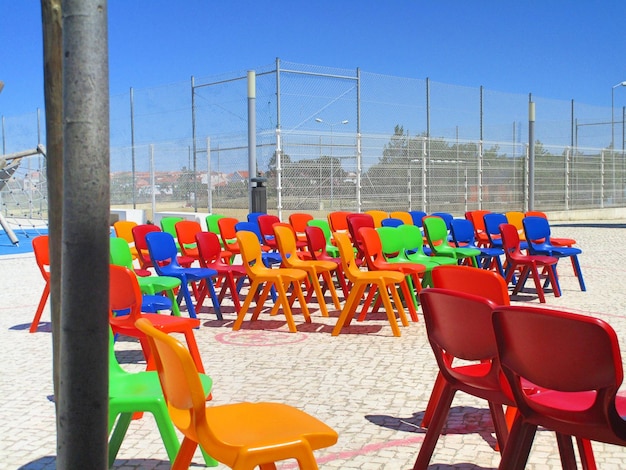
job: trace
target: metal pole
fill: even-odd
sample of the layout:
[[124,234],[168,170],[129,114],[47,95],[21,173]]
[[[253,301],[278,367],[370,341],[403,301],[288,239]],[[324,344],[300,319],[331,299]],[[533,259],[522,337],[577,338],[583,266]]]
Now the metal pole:
[[425,151],[423,169],[423,198],[422,209],[424,212],[428,212],[429,183],[428,168],[428,160],[430,157],[430,82],[428,76],[426,79],[426,132]]
[[535,129],[535,104],[532,100],[532,96],[529,94],[529,161],[528,184],[528,210],[530,211],[534,210],[534,199],[535,189],[534,185],[535,181],[535,139],[534,135]]
[[[109,186],[109,83],[107,31],[107,2],[102,0],[63,0],[63,79],[64,173],[62,255],[62,277],[60,347],[60,377],[58,401],[57,469],[81,468],[108,469],[107,443],[108,415],[109,284],[110,191]],[[85,260],[89,260],[89,269],[85,267]]]
[[360,117],[361,110],[360,103],[361,105],[360,68],[357,67],[356,71],[357,87],[357,93],[356,126],[357,148],[357,152],[356,159],[357,157],[356,180],[356,188],[357,212],[360,213],[362,208],[361,182],[362,164],[361,138]]
[[197,212],[197,202],[196,179],[196,126],[195,103],[195,85],[194,76],[191,76],[191,95],[192,117],[192,137],[193,159],[193,174],[194,204],[194,212]]
[[156,218],[156,180],[155,175],[154,152],[154,145],[150,143],[149,150],[150,174],[151,199],[152,219],[153,223]]
[[207,189],[208,193],[207,198],[207,211],[210,215],[212,212],[212,182],[211,173],[212,173],[211,166],[211,158],[210,141],[210,137],[207,137],[206,147],[207,149]]
[[131,135],[131,155],[132,169],[131,173],[132,177],[132,197],[133,209],[136,209],[136,193],[135,189],[136,173],[135,146],[135,140],[134,117],[134,91],[132,87],[130,89],[130,113]]
[[248,183],[249,207],[252,212],[252,178],[256,178],[257,174],[256,155],[256,76],[255,71],[248,71],[247,76],[248,115],[248,172],[249,174]]

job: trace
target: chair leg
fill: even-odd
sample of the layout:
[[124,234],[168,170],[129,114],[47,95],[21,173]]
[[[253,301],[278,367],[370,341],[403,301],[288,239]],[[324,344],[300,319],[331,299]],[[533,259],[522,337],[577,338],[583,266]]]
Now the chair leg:
[[[113,431],[110,435],[108,450],[108,464],[110,468],[113,465],[129,426],[132,419],[132,413],[120,413]],[[109,428],[111,428],[115,422],[115,416],[111,417],[111,415],[116,413],[110,413],[109,420]]]
[[248,309],[255,295],[257,289],[259,285],[259,280],[254,279],[251,284],[250,289],[244,301],[244,303],[238,313],[235,321],[233,325],[233,331],[239,330],[244,319]]
[[499,466],[499,470],[524,470],[532,445],[537,428],[537,426],[527,423],[518,415],[515,421],[508,439]]
[[176,460],[180,447],[177,435],[165,405],[163,405],[162,409],[157,410],[153,409],[152,413],[154,417],[165,448],[169,458],[170,462],[174,462]]
[[[382,280],[378,286],[378,291],[384,305],[387,315],[387,317],[391,327],[393,335],[397,337],[401,336],[391,301],[387,289],[387,287]],[[397,307],[399,312],[401,308],[404,315],[404,310],[400,301],[399,302],[399,297],[395,288],[395,285],[391,284],[389,288],[395,295],[392,294]]]
[[[396,309],[398,312],[398,316],[403,326],[410,326],[403,306],[398,292],[396,287],[393,283],[388,286],[391,293],[391,297],[396,305]],[[395,322],[395,314],[394,316],[394,324]],[[384,303],[384,296],[383,301]]]
[[174,470],[187,470],[190,466],[193,456],[198,445],[198,443],[185,437],[182,443],[179,451],[174,462],[173,463],[171,469]]
[[197,344],[193,330],[190,329],[184,332],[187,343],[189,351],[193,359],[197,369],[201,373],[206,373],[203,365],[202,360]]
[[335,326],[332,332],[332,336],[337,336],[341,331],[344,324],[349,325],[350,321],[356,310],[356,308],[361,298],[366,287],[366,284],[359,284],[358,287],[354,285],[345,303]]
[[504,412],[501,404],[489,402],[489,406],[494,427],[496,436],[496,446],[498,450],[502,451],[505,447],[509,432],[508,431],[507,424]]
[[574,453],[574,449],[572,441],[572,437],[568,435],[564,435],[560,433],[556,433],[556,437],[561,461],[562,466],[563,470],[577,470],[576,458]]
[[36,312],[30,327],[29,332],[33,333],[37,330],[43,310],[47,302],[49,295],[50,290],[50,286],[49,282],[46,282],[44,289],[42,293],[40,301]]
[[581,291],[586,291],[586,288],[582,273],[579,262],[578,257],[575,255],[570,257],[574,272],[578,279]]
[[579,451],[580,457],[582,464],[583,470],[597,470],[594,453],[591,442],[587,439],[577,438],[577,446]]
[[439,373],[438,373],[427,405],[421,422],[420,426],[424,428],[428,428],[429,427],[438,402],[440,401],[446,382],[443,376]]

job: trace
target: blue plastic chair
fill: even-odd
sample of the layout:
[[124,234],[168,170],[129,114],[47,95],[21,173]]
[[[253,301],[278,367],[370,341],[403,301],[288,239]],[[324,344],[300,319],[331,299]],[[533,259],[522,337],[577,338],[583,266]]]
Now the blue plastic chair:
[[384,227],[394,227],[394,228],[404,224],[404,223],[401,219],[393,218],[389,218],[383,219],[381,222],[381,226]]
[[551,232],[549,223],[547,219],[541,217],[531,216],[527,216],[522,221],[527,242],[529,253],[535,255],[545,255],[560,258],[570,258],[575,275],[578,279],[581,291],[587,291],[578,259],[578,255],[582,253],[581,249],[574,247],[556,246],[551,244],[550,239]]
[[[509,223],[504,213],[488,213],[483,215],[483,219],[485,224],[485,231],[489,239],[492,248],[501,248],[503,247],[499,225]],[[527,250],[529,245],[524,241],[520,241],[520,250]]]
[[474,248],[480,250],[478,257],[479,265],[484,269],[489,269],[494,265],[499,273],[504,277],[504,272],[500,256],[504,255],[504,250],[501,248],[480,247],[476,244],[474,226],[470,220],[458,218],[454,218],[451,222],[451,230],[452,238],[457,247],[461,247]]
[[[235,225],[235,231],[248,231],[254,233],[257,237],[261,246],[264,246],[264,242],[260,230],[259,226],[257,222],[240,222]],[[271,267],[272,265],[281,264],[282,260],[280,253],[276,252],[262,252],[262,260],[266,267]]]
[[423,218],[427,216],[427,213],[423,211],[408,211],[411,216],[413,220],[414,225],[418,226],[419,227],[423,227]]
[[146,235],[146,240],[151,260],[158,275],[175,277],[181,280],[181,284],[177,299],[179,303],[184,296],[190,318],[197,318],[196,309],[192,300],[188,284],[192,282],[205,281],[205,285],[209,292],[211,297],[214,309],[219,320],[223,319],[221,312],[219,302],[215,291],[212,278],[218,274],[215,270],[207,268],[199,268],[183,267],[179,265],[176,257],[177,253],[175,242],[173,236],[166,232],[153,232]]

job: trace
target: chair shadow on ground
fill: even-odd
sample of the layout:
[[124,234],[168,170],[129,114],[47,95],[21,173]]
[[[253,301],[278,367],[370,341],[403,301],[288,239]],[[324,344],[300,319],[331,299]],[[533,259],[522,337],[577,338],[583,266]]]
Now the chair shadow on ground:
[[[456,406],[450,408],[447,421],[442,430],[442,435],[451,434],[478,434],[491,448],[495,450],[496,444],[495,434],[490,413],[488,408],[483,409],[465,406]],[[399,431],[420,434],[426,434],[426,429],[420,426],[422,420],[424,416],[424,411],[420,411],[407,418],[385,415],[366,415],[365,418],[372,423],[382,427]]]
[[[47,322],[41,321],[37,328],[36,333],[51,333],[52,329],[52,325],[49,321]],[[32,323],[24,323],[22,324],[18,324],[13,326],[8,329],[12,330],[19,331],[29,330]]]
[[[116,459],[112,466],[108,468],[138,468],[161,469],[169,469],[171,464],[169,460],[153,459]],[[33,461],[19,467],[18,470],[36,470],[56,468],[56,456],[45,456]],[[192,462],[190,467],[202,468],[206,468],[204,464]]]

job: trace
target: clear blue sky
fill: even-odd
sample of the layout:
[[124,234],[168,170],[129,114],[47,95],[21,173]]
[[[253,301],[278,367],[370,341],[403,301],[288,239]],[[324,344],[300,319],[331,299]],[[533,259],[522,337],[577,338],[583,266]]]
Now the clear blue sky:
[[[432,80],[438,82],[512,93],[532,93],[537,96],[610,107],[612,86],[626,79],[626,0],[584,1],[552,0],[494,1],[411,0],[363,1],[319,0],[315,2],[289,1],[219,0],[112,0],[108,3],[110,83],[111,94],[126,93],[130,87],[138,89],[186,81],[192,76],[204,77],[271,64],[278,57],[285,61],[352,69],[359,67],[366,72]],[[40,2],[35,0],[0,0],[0,79],[6,83],[0,98],[0,116],[19,116],[43,107],[42,39]],[[615,107],[626,106],[625,87],[615,91]]]

